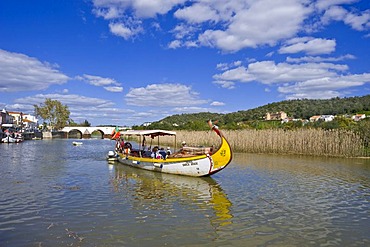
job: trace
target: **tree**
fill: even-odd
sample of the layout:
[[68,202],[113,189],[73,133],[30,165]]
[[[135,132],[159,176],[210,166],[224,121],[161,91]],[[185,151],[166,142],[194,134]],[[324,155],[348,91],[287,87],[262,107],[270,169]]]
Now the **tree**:
[[91,126],[91,123],[88,122],[88,120],[83,120],[85,121],[81,123],[80,126],[89,127]]
[[35,115],[45,120],[52,129],[60,129],[66,126],[67,122],[69,119],[70,111],[68,110],[68,106],[62,104],[60,101],[47,98],[43,104],[38,105],[34,105],[35,111]]

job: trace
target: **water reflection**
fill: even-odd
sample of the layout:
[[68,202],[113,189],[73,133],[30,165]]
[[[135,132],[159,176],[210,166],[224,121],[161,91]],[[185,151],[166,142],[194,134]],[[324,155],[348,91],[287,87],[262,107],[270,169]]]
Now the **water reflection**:
[[232,204],[218,183],[212,177],[201,178],[197,178],[167,174],[146,171],[124,166],[118,164],[114,166],[114,177],[111,182],[115,192],[120,193],[126,193],[130,190],[132,194],[128,197],[132,202],[134,208],[139,209],[141,208],[144,212],[149,209],[163,209],[174,212],[177,202],[183,205],[187,205],[188,209],[195,211],[208,211],[212,209],[214,215],[209,215],[210,222],[213,227],[218,228],[232,223],[232,215],[230,209]]

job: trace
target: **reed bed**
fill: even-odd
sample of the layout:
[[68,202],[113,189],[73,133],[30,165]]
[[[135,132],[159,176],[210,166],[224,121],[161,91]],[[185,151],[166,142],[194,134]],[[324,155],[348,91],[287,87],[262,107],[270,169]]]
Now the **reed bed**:
[[[332,130],[312,129],[280,130],[281,129],[258,130],[247,129],[249,130],[222,130],[230,144],[234,152],[261,153],[292,154],[297,154],[317,156],[350,157],[358,157],[369,156],[365,148],[360,135],[351,131],[336,129]],[[209,146],[213,145],[217,147],[220,143],[218,136],[213,131],[177,131],[177,147],[180,147],[182,141],[186,141],[189,146],[198,145]],[[161,137],[161,141],[162,145],[173,145],[173,138],[169,137]]]

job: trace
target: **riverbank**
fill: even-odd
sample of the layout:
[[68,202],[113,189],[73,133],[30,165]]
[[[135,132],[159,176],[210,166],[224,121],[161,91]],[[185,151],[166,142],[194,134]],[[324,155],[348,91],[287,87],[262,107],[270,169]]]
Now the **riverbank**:
[[[249,129],[245,130],[222,130],[230,144],[234,152],[253,153],[291,154],[317,156],[342,157],[369,157],[370,153],[360,135],[351,131],[343,130],[303,129],[289,130],[274,129],[262,130]],[[219,141],[216,135],[210,131],[177,131],[177,145],[180,146],[181,141],[185,141],[189,145],[201,145],[205,146],[218,145]],[[173,140],[166,137],[161,137],[161,142],[165,145],[173,145]]]
[[[347,157],[370,158],[370,150],[366,146],[363,139],[359,134],[351,131],[339,129],[330,130],[318,129],[297,129],[293,130],[271,129],[264,130],[247,129],[243,130],[222,130],[230,144],[234,152],[249,153],[293,154],[300,155],[338,157]],[[184,141],[190,146],[194,146],[198,145],[205,146],[219,145],[219,138],[211,131],[185,131],[181,130],[177,131],[177,147],[181,147],[181,142]],[[162,146],[170,146],[174,145],[174,138],[164,136],[159,139]],[[64,132],[56,132],[52,134],[52,138],[66,138],[69,136]]]

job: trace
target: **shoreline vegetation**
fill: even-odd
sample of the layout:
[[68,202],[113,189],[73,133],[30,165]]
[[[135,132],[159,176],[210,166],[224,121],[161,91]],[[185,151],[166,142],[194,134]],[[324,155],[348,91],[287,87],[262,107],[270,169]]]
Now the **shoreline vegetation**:
[[[337,129],[328,130],[320,129],[296,129],[292,130],[274,129],[258,130],[246,129],[244,130],[222,130],[232,148],[233,152],[256,153],[285,154],[336,157],[370,157],[370,151],[366,146],[360,134],[349,130]],[[219,146],[219,140],[216,135],[210,131],[189,131],[181,130],[177,131],[177,146],[178,148],[183,140],[190,146],[198,145],[207,146]],[[170,137],[160,137],[160,145],[173,145],[173,139]]]
[[158,121],[139,126],[133,126],[134,129],[157,129],[174,130],[178,132],[178,142],[184,140],[190,145],[198,143],[187,139],[202,138],[201,145],[208,146],[213,143],[207,140],[213,136],[205,135],[200,130],[207,131],[206,119],[217,121],[217,125],[221,128],[228,140],[234,152],[286,154],[335,157],[370,157],[370,95],[359,97],[323,99],[306,99],[288,100],[272,103],[252,109],[222,114],[206,112],[172,115]]

